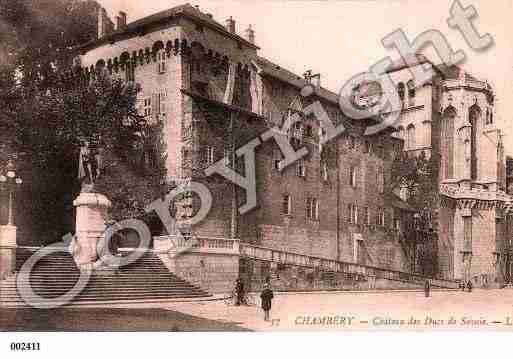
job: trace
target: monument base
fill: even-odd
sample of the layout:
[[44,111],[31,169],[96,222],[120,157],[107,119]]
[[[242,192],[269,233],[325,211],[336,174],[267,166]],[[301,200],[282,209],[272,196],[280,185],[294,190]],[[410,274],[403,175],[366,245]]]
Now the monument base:
[[112,205],[110,201],[103,195],[96,193],[81,193],[74,202],[76,209],[76,247],[73,254],[78,266],[85,269],[92,269],[92,265],[98,259],[97,244],[104,234],[108,219],[108,210]]
[[16,265],[16,252],[17,242],[16,244],[17,227],[9,225],[0,226],[0,281],[6,278],[13,273],[14,273]]

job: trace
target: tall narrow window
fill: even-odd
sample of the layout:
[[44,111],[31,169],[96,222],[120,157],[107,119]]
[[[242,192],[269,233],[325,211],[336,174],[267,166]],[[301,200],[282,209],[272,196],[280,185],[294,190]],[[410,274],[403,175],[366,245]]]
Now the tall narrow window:
[[297,161],[296,173],[298,177],[306,177],[306,169],[304,159],[301,159]]
[[357,224],[358,222],[358,208],[356,204],[348,204],[348,222],[351,224]]
[[319,217],[318,212],[319,208],[318,207],[318,202],[316,198],[307,198],[306,208],[307,212],[307,218],[313,220],[318,220]]
[[159,74],[162,74],[166,72],[166,54],[164,50],[162,50],[157,53],[157,70]]
[[324,180],[322,181],[327,181],[329,180],[328,171],[328,167],[327,163],[323,161],[322,163],[321,161],[321,178]]
[[378,190],[379,193],[384,193],[384,172],[382,167],[378,166],[376,170],[376,183]]
[[379,226],[385,226],[385,213],[384,208],[380,207],[379,207],[376,214],[376,224]]
[[212,165],[215,161],[215,147],[211,146],[206,146],[205,149],[205,162],[207,166]]
[[358,168],[355,166],[351,166],[350,169],[350,185],[354,188],[358,187],[357,186],[358,178]]
[[405,87],[404,83],[400,82],[397,87],[397,90],[399,97],[401,101],[404,101],[405,97]]
[[415,148],[416,144],[416,140],[415,136],[416,136],[415,130],[415,126],[412,124],[411,124],[407,127],[406,138],[406,144],[407,150],[411,150]]
[[481,116],[481,110],[477,105],[473,105],[469,110],[469,120],[471,127],[471,142],[470,146],[471,152],[471,179],[476,180],[478,176],[478,160],[477,156],[478,138],[478,132],[481,126],[480,122]]
[[472,250],[472,218],[473,217],[469,216],[467,217],[463,217],[464,233],[464,251],[469,252],[473,251]]
[[143,112],[144,116],[148,122],[151,118],[152,114],[152,105],[151,98],[145,98],[143,101]]
[[286,194],[287,195],[283,195],[282,200],[282,214],[286,215],[290,215],[292,212],[292,200],[290,195]]
[[223,155],[224,164],[228,167],[232,168],[232,151],[229,145],[224,146]]
[[448,179],[453,178],[454,174],[454,152],[453,148],[454,144],[454,124],[457,113],[455,107],[449,106],[444,112],[441,121],[441,134],[440,138],[441,144],[441,161],[442,179]]
[[415,106],[415,99],[416,93],[415,84],[413,80],[409,80],[407,83],[408,91],[408,98],[409,106]]

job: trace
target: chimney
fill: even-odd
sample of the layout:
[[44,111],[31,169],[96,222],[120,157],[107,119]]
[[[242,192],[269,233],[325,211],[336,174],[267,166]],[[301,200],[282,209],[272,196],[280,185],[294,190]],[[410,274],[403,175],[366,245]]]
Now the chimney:
[[250,43],[255,44],[255,31],[253,30],[251,25],[249,25],[249,26],[245,31],[245,37]]
[[230,18],[226,20],[226,27],[227,31],[233,34],[237,33],[236,32],[236,23],[234,19],[230,16]]
[[127,15],[125,12],[121,11],[119,12],[119,16],[116,17],[117,23],[117,30],[119,30],[125,28],[127,24]]

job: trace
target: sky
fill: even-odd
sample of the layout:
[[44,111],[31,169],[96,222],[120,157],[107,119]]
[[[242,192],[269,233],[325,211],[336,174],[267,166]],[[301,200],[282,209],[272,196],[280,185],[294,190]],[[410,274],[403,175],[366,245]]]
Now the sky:
[[[433,29],[442,32],[454,50],[463,50],[467,58],[462,67],[479,79],[486,80],[496,89],[498,126],[503,129],[506,153],[513,155],[513,33],[513,0],[460,0],[463,7],[474,5],[478,15],[472,21],[480,35],[488,33],[494,38],[494,45],[486,51],[476,52],[469,47],[460,33],[447,25],[453,0],[362,0],[358,1],[332,0],[302,1],[292,0],[236,1],[188,0],[192,5],[199,5],[202,11],[212,13],[217,21],[222,23],[231,16],[237,21],[237,31],[240,35],[251,24],[256,33],[256,44],[261,47],[259,54],[298,74],[302,74],[308,69],[321,73],[323,86],[338,93],[345,82],[358,73],[368,71],[369,67],[387,56],[395,59],[400,56],[395,50],[385,49],[381,43],[381,39],[397,29],[401,28],[412,42],[422,32]],[[128,23],[165,9],[184,4],[187,0],[99,0],[112,18],[120,11],[128,12]],[[434,53],[428,50],[427,54],[435,63],[440,62]]]

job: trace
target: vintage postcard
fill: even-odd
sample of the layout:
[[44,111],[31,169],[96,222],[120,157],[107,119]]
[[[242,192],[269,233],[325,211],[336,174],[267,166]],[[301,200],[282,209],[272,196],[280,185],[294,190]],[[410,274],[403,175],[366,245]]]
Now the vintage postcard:
[[[513,105],[513,2],[476,0],[272,1],[197,1],[191,4],[174,0],[6,0],[0,2],[0,328],[4,334],[30,332],[207,332],[260,331],[280,332],[441,331],[513,331]],[[41,342],[11,341],[6,352],[41,351]]]

